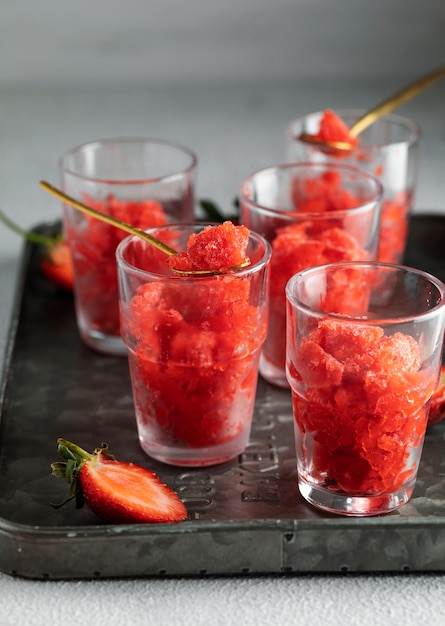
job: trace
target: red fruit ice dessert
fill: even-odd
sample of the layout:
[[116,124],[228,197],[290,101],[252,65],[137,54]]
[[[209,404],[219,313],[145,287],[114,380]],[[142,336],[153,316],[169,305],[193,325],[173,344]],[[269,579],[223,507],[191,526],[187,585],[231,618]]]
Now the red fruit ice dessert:
[[[382,202],[381,215],[381,228],[378,256],[378,261],[392,263],[400,263],[404,251],[408,228],[409,209],[412,203],[412,192],[402,191],[390,198],[387,192]],[[322,141],[331,141],[344,142],[351,145],[351,150],[338,150],[330,148],[323,149],[333,158],[340,159],[360,168],[362,167],[370,172],[377,178],[384,178],[385,172],[384,166],[378,162],[380,152],[360,146],[360,138],[351,137],[348,126],[333,110],[325,110],[322,115],[318,132],[312,136]]]
[[[287,282],[292,275],[308,267],[339,261],[360,261],[369,259],[367,251],[359,245],[357,239],[346,231],[344,224],[345,216],[340,211],[358,206],[364,201],[355,197],[348,191],[342,188],[340,175],[336,172],[327,172],[326,174],[310,180],[296,181],[293,190],[293,198],[296,213],[317,213],[313,220],[308,219],[278,229],[272,243],[270,308],[270,322],[268,336],[264,346],[264,358],[274,367],[284,369],[286,347],[285,343],[286,309],[285,287]],[[338,290],[337,297],[350,298],[350,292]],[[338,219],[334,213],[338,211]]]
[[[324,142],[341,142],[349,145],[354,149],[358,143],[358,139],[350,134],[349,128],[343,120],[333,111],[328,109],[324,111],[320,121],[318,132],[312,135],[313,138]],[[331,149],[330,152],[334,152]]]
[[[144,450],[155,458],[178,465],[203,465],[221,462],[241,452],[247,444],[256,390],[259,354],[266,333],[267,307],[264,276],[250,267],[243,272],[234,272],[230,269],[249,260],[246,252],[250,232],[244,227],[227,222],[219,226],[209,227],[190,237],[187,251],[169,258],[169,265],[184,271],[213,270],[219,273],[205,276],[164,275],[164,279],[148,281],[138,286],[129,303],[121,305],[122,336],[129,350],[129,360],[140,440]],[[147,267],[146,259],[137,259],[137,253],[130,258],[133,265]]]
[[436,387],[436,375],[426,369],[421,369],[420,347],[413,337],[397,332],[388,337],[382,327],[339,320],[326,319],[319,322],[317,327],[297,346],[289,367],[289,375],[292,391],[297,449],[303,451],[299,463],[299,471],[306,482],[345,494],[376,496],[396,492],[405,485],[413,487],[427,423],[429,401]]
[[[65,227],[65,233],[72,250],[75,275],[78,286],[78,300],[76,304],[80,317],[85,320],[84,326],[105,334],[119,336],[118,282],[115,255],[117,244],[129,234],[90,216],[81,216],[86,225],[80,237],[78,231],[78,226],[67,220]],[[146,200],[142,202],[121,200],[110,194],[104,201],[99,201],[87,196],[82,199],[85,204],[95,209],[143,229],[167,223],[167,219],[162,205],[158,201]]]
[[301,179],[295,178],[292,187],[292,201],[297,212],[302,213],[320,213],[345,210],[360,206],[365,200],[355,195],[343,186],[342,176],[340,172],[332,170],[323,172],[320,176]]
[[400,263],[403,256],[408,232],[410,207],[412,202],[411,195],[405,192],[401,192],[391,199],[384,199],[382,203],[379,247],[378,254],[378,260],[382,262],[393,263]]
[[243,226],[234,226],[232,222],[228,221],[215,228],[208,227],[199,233],[191,235],[188,242],[187,250],[169,258],[170,267],[182,271],[212,271],[227,272],[232,268],[246,265],[249,261],[246,253],[249,237],[249,230]]

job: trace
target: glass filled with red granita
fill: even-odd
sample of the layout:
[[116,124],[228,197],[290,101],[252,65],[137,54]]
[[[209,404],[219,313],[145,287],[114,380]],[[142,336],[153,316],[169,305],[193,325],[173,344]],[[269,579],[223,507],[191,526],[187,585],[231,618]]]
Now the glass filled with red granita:
[[120,291],[120,308],[122,337],[127,347],[137,426],[141,447],[150,456],[161,462],[179,466],[204,466],[222,463],[234,458],[244,450],[249,439],[257,385],[259,356],[267,332],[268,310],[270,245],[264,238],[242,226],[235,226],[229,221],[219,225],[174,225],[162,226],[146,231],[179,253],[168,257],[161,251],[136,237],[127,237],[117,248]]
[[[194,190],[197,160],[193,152],[175,143],[149,138],[111,138],[80,145],[65,153],[59,160],[62,190],[84,204],[142,229],[169,223],[192,222],[194,210]],[[128,233],[64,204],[63,209],[64,234],[69,243],[72,254],[75,278],[74,291],[77,321],[81,339],[91,348],[109,355],[126,355],[126,349],[119,333],[118,283],[115,252],[118,244]]]
[[366,111],[351,109],[340,109],[333,111],[328,109],[309,114],[293,120],[286,129],[286,158],[290,161],[308,161],[320,163],[337,162],[357,167],[370,173],[379,179],[383,186],[383,193],[381,228],[378,256],[379,261],[393,263],[402,263],[408,234],[409,218],[412,210],[418,174],[419,158],[420,127],[411,119],[395,114],[388,114],[377,120],[357,137],[352,140],[353,149],[347,150],[328,149],[302,140],[301,134],[306,133],[321,140],[342,141],[347,143],[350,139],[349,128]]
[[291,278],[287,286],[287,352],[286,369],[292,395],[299,490],[306,500],[317,507],[335,513],[358,516],[378,515],[397,509],[412,498],[427,425],[430,400],[437,387],[442,357],[445,315],[445,285],[438,279],[419,270],[393,264],[348,262],[329,264],[306,269]]
[[297,163],[277,165],[256,172],[242,183],[240,191],[240,208],[241,222],[249,228],[262,235],[272,244],[269,332],[263,348],[260,364],[260,373],[268,382],[283,387],[288,387],[285,371],[286,303],[285,286],[290,277],[304,268],[336,261],[353,261],[374,260],[377,253],[382,187],[376,178],[367,173],[352,167],[334,164]]

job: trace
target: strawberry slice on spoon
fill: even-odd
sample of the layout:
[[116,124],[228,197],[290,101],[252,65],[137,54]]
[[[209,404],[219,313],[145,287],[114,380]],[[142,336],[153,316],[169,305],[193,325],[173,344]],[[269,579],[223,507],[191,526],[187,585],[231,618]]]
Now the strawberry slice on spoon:
[[66,461],[56,462],[50,466],[53,476],[64,478],[70,485],[70,496],[59,505],[52,505],[57,508],[73,498],[76,500],[76,507],[81,508],[84,503],[104,522],[115,524],[140,523],[169,523],[183,521],[187,518],[187,510],[175,492],[162,482],[154,472],[135,464],[116,460],[113,455],[109,454],[107,445],[103,444],[90,454],[72,442],[58,438],[58,452]]

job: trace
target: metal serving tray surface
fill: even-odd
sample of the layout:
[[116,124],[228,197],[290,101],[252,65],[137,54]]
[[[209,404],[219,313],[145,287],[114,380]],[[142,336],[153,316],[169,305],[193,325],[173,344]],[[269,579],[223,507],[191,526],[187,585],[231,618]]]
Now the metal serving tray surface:
[[[13,312],[9,344],[3,375],[0,430],[0,570],[11,575],[42,579],[142,576],[342,572],[445,571],[445,422],[429,428],[413,500],[395,513],[371,518],[350,518],[321,513],[304,502],[297,490],[290,393],[259,381],[251,442],[243,455],[231,462],[205,469],[177,469],[152,461],[141,451],[138,442],[126,359],[102,356],[86,348],[78,338],[71,294],[56,290],[38,271],[40,248],[27,243],[24,250],[21,279]],[[189,510],[189,520],[179,524],[111,525],[102,524],[87,508],[77,511],[72,502],[56,510],[49,504],[64,499],[68,486],[50,475],[49,464],[57,459],[56,440],[60,435],[91,450],[105,440],[116,457],[149,467],[178,492]],[[431,272],[445,280],[445,218],[438,216],[417,216],[412,218],[406,263]],[[47,233],[58,225],[44,224],[37,229]]]

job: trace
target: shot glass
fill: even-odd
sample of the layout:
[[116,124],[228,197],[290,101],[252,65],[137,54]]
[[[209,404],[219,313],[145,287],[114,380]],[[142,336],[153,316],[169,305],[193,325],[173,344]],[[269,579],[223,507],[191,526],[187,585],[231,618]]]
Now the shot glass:
[[[413,204],[419,164],[419,144],[421,133],[419,126],[409,119],[398,115],[388,114],[376,121],[359,135],[359,146],[351,152],[327,151],[299,139],[302,132],[313,134],[317,132],[324,112],[320,111],[299,118],[291,122],[286,129],[286,157],[288,161],[308,161],[322,163],[335,161],[360,168],[377,177],[382,184],[384,192],[382,206],[381,229],[378,254],[378,261],[398,264],[403,262],[403,257],[406,245],[410,214]],[[349,126],[365,112],[363,110],[336,110],[337,115]]]
[[[59,160],[62,188],[69,195],[89,206],[143,229],[162,224],[193,221],[195,180],[197,159],[193,152],[179,145],[162,140],[141,138],[113,138],[84,144],[65,153]],[[115,252],[117,245],[128,233],[84,214],[64,203],[63,208],[65,235],[71,248],[75,278],[74,292],[77,322],[80,336],[87,346],[105,354],[116,355],[126,355],[126,348],[120,336],[119,324],[118,283]]]
[[288,387],[285,371],[286,333],[286,283],[293,274],[309,266],[319,265],[334,261],[352,261],[375,260],[377,252],[382,188],[380,183],[370,174],[348,166],[329,164],[298,163],[274,166],[258,171],[242,183],[239,196],[241,221],[250,229],[263,235],[272,245],[269,331],[262,352],[260,364],[260,373],[268,382],[283,387]]
[[409,500],[414,488],[426,430],[430,399],[437,386],[442,355],[445,313],[445,285],[438,279],[419,270],[390,264],[349,262],[328,264],[304,270],[291,278],[287,286],[287,374],[292,394],[299,491],[308,502],[329,512],[358,516],[377,515],[395,510]]
[[[234,458],[243,451],[249,440],[257,384],[259,355],[267,332],[270,244],[256,233],[250,233],[247,253],[252,263],[248,267],[225,274],[208,276],[200,275],[183,276],[173,275],[166,265],[165,255],[145,242],[130,236],[117,247],[117,259],[119,272],[122,337],[127,347],[137,426],[141,447],[153,459],[176,466],[204,466],[218,464]],[[166,225],[147,231],[178,251],[185,250],[190,235],[199,232],[205,225]]]

